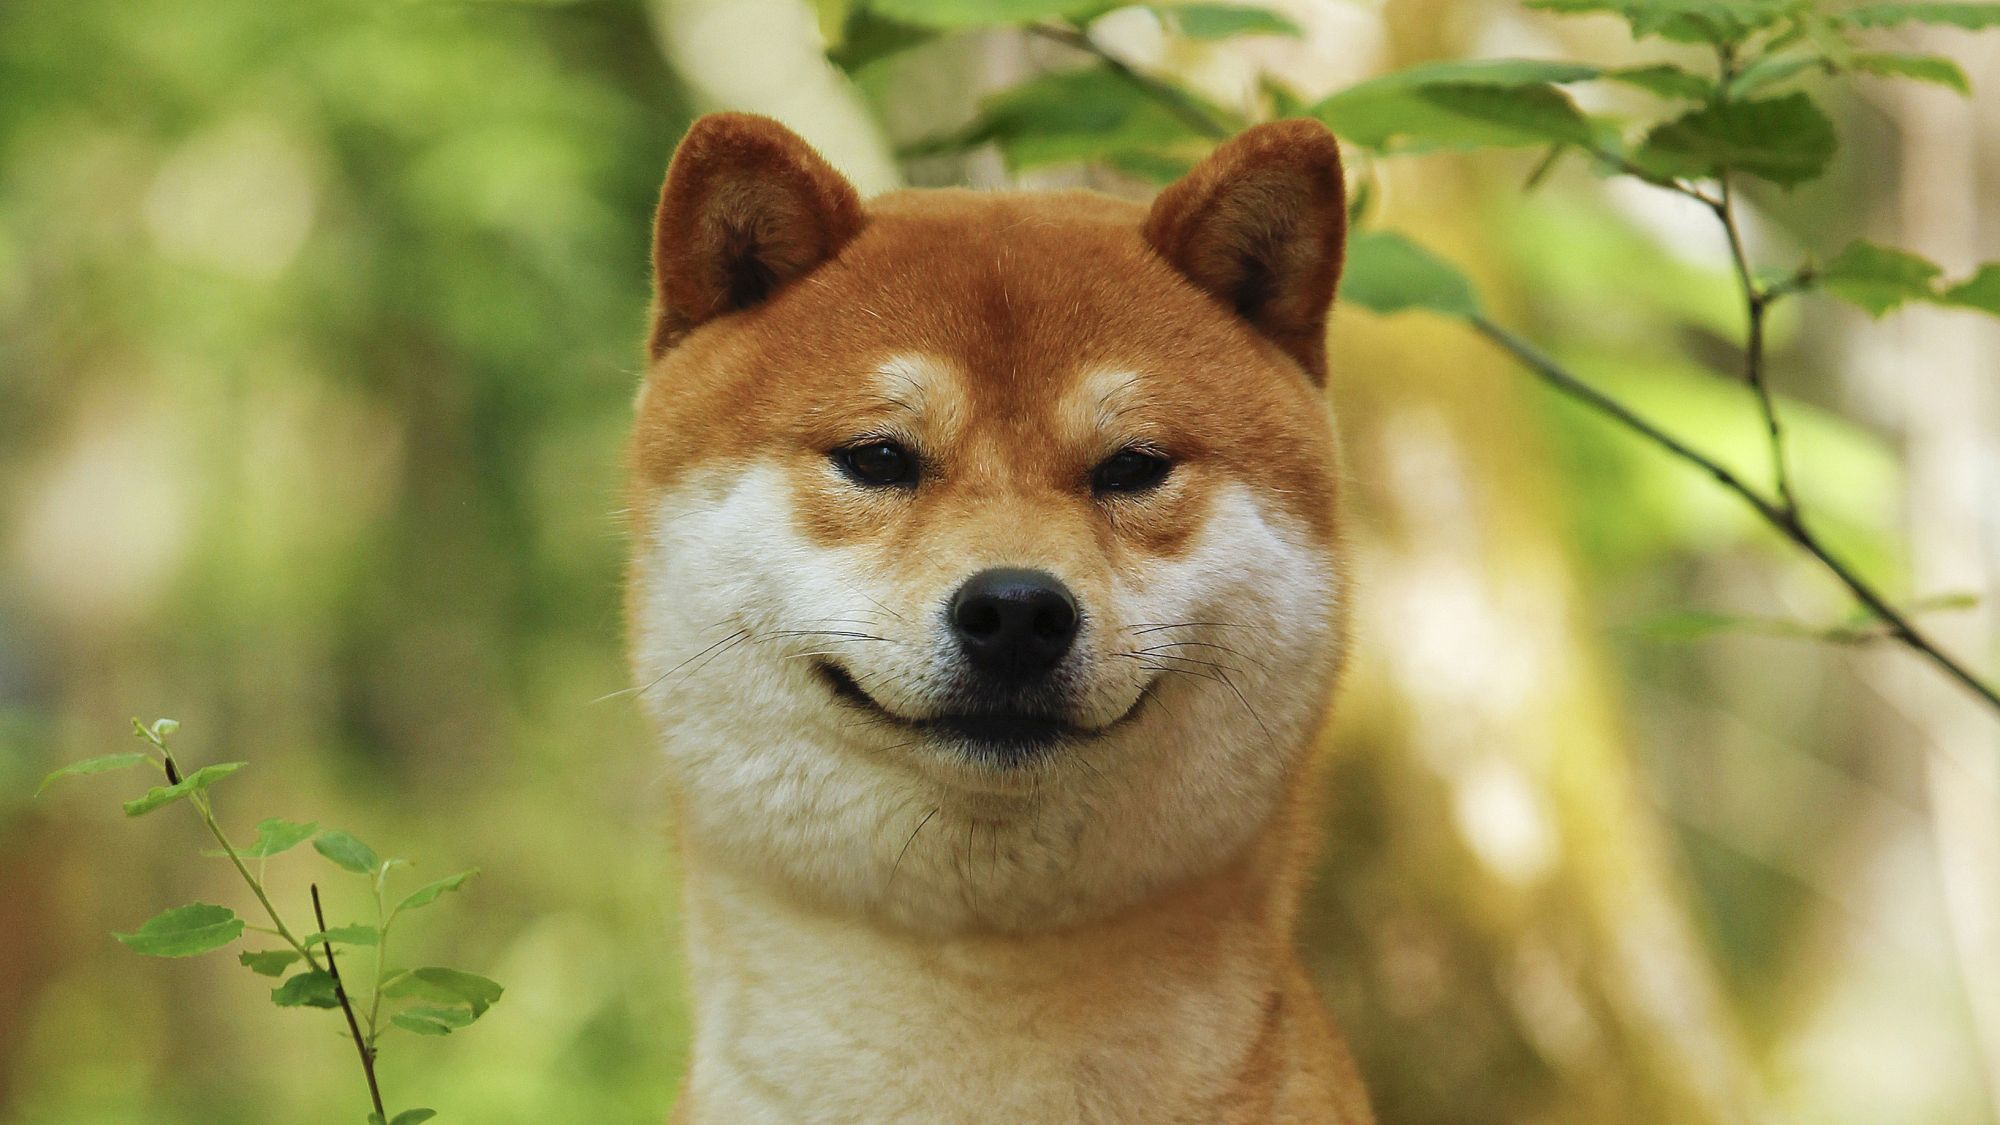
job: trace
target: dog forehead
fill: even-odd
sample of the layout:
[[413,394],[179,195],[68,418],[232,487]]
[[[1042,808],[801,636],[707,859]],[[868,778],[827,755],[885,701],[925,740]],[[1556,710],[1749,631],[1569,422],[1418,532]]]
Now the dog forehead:
[[1139,229],[1143,208],[1094,194],[1016,195],[959,191],[898,192],[872,203],[867,225],[838,258],[772,306],[771,343],[818,368],[834,357],[846,370],[872,369],[893,355],[925,355],[962,372],[974,396],[1017,391],[1046,402],[1097,370],[1187,368],[1191,361],[1257,352],[1255,337],[1227,310],[1193,288],[1143,241]]

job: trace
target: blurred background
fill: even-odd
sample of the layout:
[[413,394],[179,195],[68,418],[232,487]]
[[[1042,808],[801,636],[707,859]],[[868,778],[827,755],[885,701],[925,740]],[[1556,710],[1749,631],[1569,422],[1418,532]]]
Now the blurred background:
[[[1092,144],[1087,101],[1069,146],[941,145],[995,90],[1088,60],[1073,48],[1005,27],[887,42],[844,4],[790,0],[18,1],[0,6],[0,1121],[67,1125],[359,1121],[366,1107],[337,1019],[273,1008],[232,955],[147,961],[109,937],[180,901],[252,904],[183,809],[125,821],[135,774],[80,780],[32,799],[40,775],[66,761],[131,748],[130,717],[176,717],[187,761],[250,760],[215,796],[222,822],[244,838],[261,816],[320,821],[419,862],[411,883],[477,865],[480,879],[398,930],[403,955],[481,970],[509,988],[494,1012],[460,1036],[391,1041],[382,1077],[393,1101],[471,1123],[660,1122],[688,1047],[665,780],[622,688],[620,462],[644,328],[650,212],[672,145],[695,113],[725,107],[778,115],[861,185],[1076,186],[1143,196],[1165,169]],[[1329,846],[1301,938],[1390,1124],[1763,1122],[1990,1125],[2000,1104],[2000,722],[1900,651],[1804,640],[1743,615],[1824,628],[1851,612],[1832,583],[1701,477],[1554,398],[1467,331],[1438,318],[1343,312],[1335,323],[1333,395],[1349,452],[1361,621],[1326,780]],[[1759,480],[1761,431],[1733,371],[1742,318],[1713,221],[1663,193],[1567,168],[1529,192],[1533,153],[1365,161],[1373,216],[1465,266],[1496,316]],[[1881,321],[1813,299],[1778,318],[1773,379],[1796,434],[1799,489],[1822,529],[1898,599],[1945,598],[1924,622],[1978,668],[2000,665],[2000,337],[1971,313],[1914,309]],[[1980,94],[1862,83],[1828,93],[1845,149],[1826,181],[1748,200],[1752,253],[1779,266],[1866,235],[1927,253],[1959,275],[2000,251],[2000,57],[1991,38],[1932,31],[1903,38],[1960,59]],[[1147,8],[1111,13],[1091,29],[1103,48],[1254,117],[1277,81],[1307,100],[1421,60],[1524,55],[1628,64],[1680,56],[1608,19],[1560,20],[1507,0],[1265,0],[1291,32],[1205,38]],[[309,878],[355,909],[366,893],[305,848],[270,863],[280,907],[302,921]],[[1583,91],[1586,109],[1616,113],[1623,95]]]

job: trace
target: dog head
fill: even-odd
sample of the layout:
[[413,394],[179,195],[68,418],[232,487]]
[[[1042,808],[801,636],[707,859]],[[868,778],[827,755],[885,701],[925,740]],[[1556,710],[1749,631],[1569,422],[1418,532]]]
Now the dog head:
[[767,119],[717,114],[694,125],[668,171],[654,243],[657,301],[632,450],[634,549],[628,595],[636,684],[675,771],[688,850],[825,906],[924,931],[1023,931],[1098,918],[1237,855],[1295,784],[1338,671],[1342,598],[1334,563],[1337,459],[1323,400],[1324,322],[1339,270],[1346,212],[1336,143],[1315,123],[1287,122],[1255,128],[1222,147],[1147,209],[1090,194],[892,193],[868,203],[799,139]]

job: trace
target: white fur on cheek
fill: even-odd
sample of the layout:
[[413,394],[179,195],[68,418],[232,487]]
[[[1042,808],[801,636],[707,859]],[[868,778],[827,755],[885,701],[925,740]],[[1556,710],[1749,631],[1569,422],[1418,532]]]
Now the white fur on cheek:
[[[1186,553],[1121,569],[1078,650],[1087,709],[1111,717],[1140,704],[1132,716],[1095,738],[1024,768],[1023,783],[982,789],[955,782],[949,750],[837,701],[811,670],[817,659],[836,661],[898,713],[919,714],[925,685],[942,677],[952,656],[937,607],[946,591],[877,564],[867,549],[815,546],[796,527],[790,480],[768,464],[709,474],[655,500],[649,541],[638,546],[634,655],[642,695],[683,791],[688,845],[703,858],[825,906],[929,932],[1057,927],[1107,913],[1228,857],[1268,818],[1323,709],[1334,673],[1336,600],[1332,563],[1304,532],[1269,514],[1244,487],[1223,488]],[[1153,624],[1212,623],[1154,630]]]

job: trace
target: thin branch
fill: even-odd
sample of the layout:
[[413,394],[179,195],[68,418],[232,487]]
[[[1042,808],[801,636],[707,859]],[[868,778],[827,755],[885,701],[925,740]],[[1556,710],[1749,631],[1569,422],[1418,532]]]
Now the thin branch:
[[1620,424],[1683,461],[1701,469],[1754,510],[1787,539],[1818,560],[1849,592],[1883,623],[1891,636],[1927,659],[1991,707],[2000,712],[2000,692],[1947,653],[1898,611],[1882,594],[1835,554],[1791,512],[1744,482],[1729,469],[1671,435],[1614,398],[1589,385],[1522,338],[1480,315],[1469,321],[1476,331],[1515,357],[1543,381]]
[[1147,94],[1199,134],[1215,140],[1225,140],[1234,134],[1235,129],[1214,117],[1192,97],[1178,87],[1151,77],[1135,69],[1091,40],[1087,34],[1074,29],[1051,24],[1033,23],[1026,26],[1030,33],[1092,55],[1117,74],[1141,87]]
[[1766,428],[1770,457],[1780,506],[1792,521],[1800,519],[1800,508],[1792,486],[1782,425],[1765,373],[1766,347],[1769,310],[1780,295],[1776,291],[1763,288],[1756,281],[1736,214],[1731,183],[1726,175],[1722,178],[1720,198],[1713,202],[1712,208],[1725,231],[1747,312],[1748,334],[1745,356],[1745,378],[1755,397]]
[[[323,942],[327,965],[327,971],[333,982],[336,997],[344,1014],[363,1067],[375,1113],[384,1121],[388,1117],[381,1095],[375,1071],[375,1051],[365,1040],[339,974],[332,945],[330,939]],[[327,929],[317,884],[309,885],[318,930],[323,934]]]

